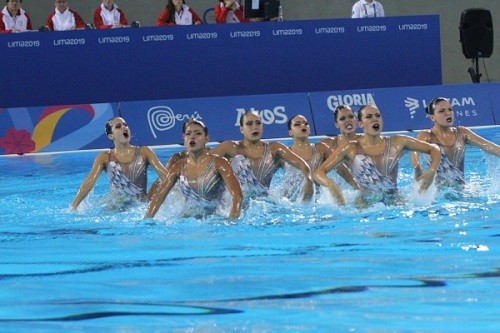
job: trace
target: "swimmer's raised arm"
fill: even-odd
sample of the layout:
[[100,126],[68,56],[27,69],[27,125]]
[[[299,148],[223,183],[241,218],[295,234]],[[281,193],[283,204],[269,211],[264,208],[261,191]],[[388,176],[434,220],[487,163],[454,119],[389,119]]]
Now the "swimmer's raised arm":
[[105,168],[107,163],[108,153],[104,152],[98,155],[95,159],[92,167],[89,173],[82,183],[73,201],[70,205],[70,208],[74,210],[78,207],[81,202],[88,194],[92,189],[97,181],[100,175]]

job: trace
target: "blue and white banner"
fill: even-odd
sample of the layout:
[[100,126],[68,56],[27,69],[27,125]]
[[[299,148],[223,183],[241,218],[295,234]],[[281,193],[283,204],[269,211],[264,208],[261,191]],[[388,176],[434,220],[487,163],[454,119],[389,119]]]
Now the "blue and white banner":
[[350,19],[268,22],[237,24],[161,27],[152,27],[11,34],[0,34],[0,107],[4,108],[134,101],[270,94],[354,89],[430,85],[442,84],[439,15],[425,16],[389,17],[374,20],[354,20]]
[[433,126],[425,113],[425,106],[434,98],[440,96],[450,98],[455,114],[455,125],[480,126],[499,124],[499,99],[500,83],[494,84],[476,84],[334,91],[319,92],[184,99],[169,99],[129,102],[0,109],[0,154],[14,154],[99,148],[107,148],[112,144],[104,134],[104,125],[110,117],[122,115],[131,127],[133,145],[151,145],[182,144],[181,133],[182,123],[189,118],[201,119],[208,127],[211,141],[241,140],[239,120],[244,111],[254,110],[260,113],[264,124],[264,138],[282,138],[288,136],[287,122],[294,114],[302,114],[311,122],[311,135],[337,135],[333,120],[333,111],[338,104],[350,104],[355,111],[363,104],[374,103],[380,108],[384,121],[384,131],[419,130]]
[[284,137],[288,135],[287,124],[290,117],[296,114],[303,114],[311,120],[312,116],[306,92],[301,94],[282,94],[251,96],[241,96],[214,98],[204,98],[180,100],[170,100],[131,102],[125,102],[120,105],[121,114],[127,121],[132,130],[134,137],[139,137],[141,145],[160,145],[176,143],[182,143],[182,123],[189,118],[194,118],[203,121],[208,128],[211,141],[238,140],[242,138],[239,121],[241,116],[247,111],[254,110],[260,113],[264,126],[263,138],[269,138]]
[[[310,94],[312,108],[317,135],[324,135],[339,134],[334,126],[333,111],[340,103],[351,106],[353,111],[357,111],[364,104],[376,104],[380,110],[384,121],[384,131],[416,130],[433,127],[425,112],[426,105],[435,97],[445,97],[450,99],[455,115],[455,125],[472,126],[491,125],[495,123],[493,116],[490,99],[490,93],[494,88],[488,89],[484,86],[479,84],[461,85],[412,87],[385,89],[371,89],[323,92],[314,92]],[[496,90],[500,86],[496,84]]]

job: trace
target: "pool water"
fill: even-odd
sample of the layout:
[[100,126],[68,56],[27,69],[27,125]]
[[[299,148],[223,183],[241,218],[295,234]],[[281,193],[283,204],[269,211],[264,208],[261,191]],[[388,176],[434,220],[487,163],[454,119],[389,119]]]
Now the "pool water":
[[[407,205],[392,207],[378,205],[359,211],[351,205],[341,209],[322,194],[315,204],[295,204],[275,197],[253,200],[238,221],[229,221],[220,215],[201,220],[176,217],[180,199],[173,192],[154,219],[142,219],[146,206],[142,205],[123,211],[110,211],[101,203],[108,190],[106,175],[102,175],[93,192],[77,212],[68,211],[68,207],[97,154],[93,152],[1,157],[0,223],[0,327],[3,332],[62,332],[71,331],[94,332],[389,332],[494,332],[500,330],[500,190],[498,158],[468,146],[466,161],[467,186],[461,194],[435,190],[423,195],[415,194],[412,171],[407,154],[400,162],[399,184],[407,199]],[[477,133],[496,143],[500,142],[498,127],[476,129]],[[173,146],[154,149],[162,161],[182,147]],[[281,173],[272,182],[278,189]],[[149,181],[156,179],[151,172]]]

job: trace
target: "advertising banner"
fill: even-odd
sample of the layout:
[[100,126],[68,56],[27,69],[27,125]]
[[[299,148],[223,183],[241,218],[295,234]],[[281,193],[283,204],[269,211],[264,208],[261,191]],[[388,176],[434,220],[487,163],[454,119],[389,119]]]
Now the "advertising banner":
[[155,27],[0,34],[0,107],[7,108],[47,105],[60,105],[228,96],[254,95],[354,89],[430,85],[442,84],[439,15],[425,16],[389,17],[372,20],[337,19],[236,24],[163,27]]

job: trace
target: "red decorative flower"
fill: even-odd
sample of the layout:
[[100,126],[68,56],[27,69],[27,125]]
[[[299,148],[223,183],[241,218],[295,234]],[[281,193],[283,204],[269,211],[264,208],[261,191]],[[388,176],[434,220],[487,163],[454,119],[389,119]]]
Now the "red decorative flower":
[[4,154],[20,154],[32,152],[34,151],[36,146],[34,141],[31,139],[30,134],[27,130],[23,129],[18,131],[14,128],[9,128],[3,138],[0,138],[0,145],[4,150]]

